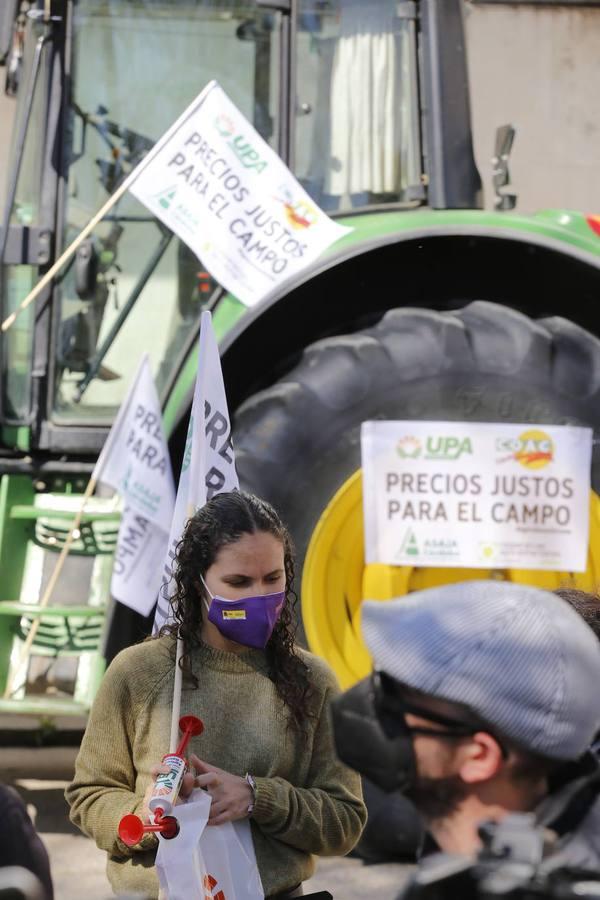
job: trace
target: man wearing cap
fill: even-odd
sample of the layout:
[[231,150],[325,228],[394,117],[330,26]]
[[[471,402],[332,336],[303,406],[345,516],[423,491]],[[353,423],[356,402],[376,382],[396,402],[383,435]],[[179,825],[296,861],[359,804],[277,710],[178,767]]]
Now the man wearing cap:
[[340,758],[388,791],[400,790],[410,797],[425,820],[430,837],[446,853],[473,854],[480,845],[478,826],[484,820],[499,821],[512,812],[534,812],[537,823],[556,833],[551,865],[600,869],[600,772],[598,761],[587,749],[600,726],[600,644],[591,630],[567,602],[550,592],[506,582],[482,581],[443,586],[386,603],[366,602],[363,606],[363,633],[374,662],[375,673],[336,700],[332,711]]

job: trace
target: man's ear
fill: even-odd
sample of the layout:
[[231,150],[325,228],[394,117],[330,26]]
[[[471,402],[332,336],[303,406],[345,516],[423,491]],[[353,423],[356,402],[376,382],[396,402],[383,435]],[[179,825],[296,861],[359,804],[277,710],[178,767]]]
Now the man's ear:
[[461,748],[461,761],[459,773],[464,783],[473,784],[488,780],[496,775],[502,766],[503,758],[501,749],[496,739],[491,735],[482,731],[474,734]]

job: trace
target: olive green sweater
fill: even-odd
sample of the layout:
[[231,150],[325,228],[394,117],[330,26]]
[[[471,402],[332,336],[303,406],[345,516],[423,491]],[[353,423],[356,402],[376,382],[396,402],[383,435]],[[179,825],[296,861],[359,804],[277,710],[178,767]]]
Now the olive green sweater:
[[[181,714],[194,714],[204,721],[204,732],[190,741],[188,751],[224,770],[242,776],[248,771],[256,777],[257,793],[251,826],[258,865],[266,896],[294,887],[314,872],[314,855],[343,855],[357,842],[367,817],[358,777],[336,759],[327,707],[329,699],[338,689],[332,672],[322,660],[304,651],[298,651],[309,667],[314,693],[305,735],[287,727],[289,715],[267,674],[264,653],[253,650],[237,655],[202,645],[192,655],[193,670],[199,681],[198,688],[183,688]],[[158,897],[158,881],[154,866],[157,843],[156,835],[146,835],[140,848],[127,848],[116,835],[119,821],[126,813],[141,813],[143,796],[151,780],[150,770],[168,750],[174,677],[173,638],[165,637],[123,650],[109,667],[100,686],[76,762],[75,778],[65,793],[71,809],[71,819],[108,854],[107,873],[114,892],[145,892],[150,899]]]

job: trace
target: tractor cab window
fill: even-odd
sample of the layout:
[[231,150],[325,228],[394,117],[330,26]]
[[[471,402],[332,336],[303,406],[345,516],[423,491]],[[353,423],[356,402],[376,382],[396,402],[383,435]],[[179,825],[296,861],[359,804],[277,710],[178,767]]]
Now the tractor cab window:
[[[266,140],[276,149],[281,14],[242,0],[81,0],[74,5],[73,89],[69,114],[68,176],[64,244],[70,242],[112,194],[125,177],[210,80],[215,78]],[[62,279],[55,368],[54,420],[62,423],[111,421],[145,349],[149,353],[159,392],[165,389],[182,359],[202,309],[217,285],[189,250],[128,193],[113,208],[82,247]]]
[[385,0],[300,0],[297,27],[296,173],[311,196],[326,210],[348,210],[387,203],[412,203],[424,199],[419,132],[415,27],[410,4]]

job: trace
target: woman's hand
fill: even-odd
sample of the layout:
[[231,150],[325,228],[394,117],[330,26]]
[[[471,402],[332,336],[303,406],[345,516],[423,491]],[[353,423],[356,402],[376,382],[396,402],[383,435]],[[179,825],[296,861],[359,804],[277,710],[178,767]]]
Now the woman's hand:
[[208,825],[218,825],[247,817],[249,807],[253,801],[253,793],[251,788],[244,778],[227,772],[200,759],[194,754],[190,754],[190,763],[196,769],[197,775],[191,787],[187,784],[182,785],[181,796],[186,796],[190,793],[193,786],[205,788],[212,798]]
[[169,767],[163,764],[159,764],[152,767],[151,771],[152,779],[146,790],[144,797],[141,817],[145,824],[149,824],[151,820],[151,812],[148,807],[148,804],[154,790],[156,777],[160,774],[168,774],[170,770]]

